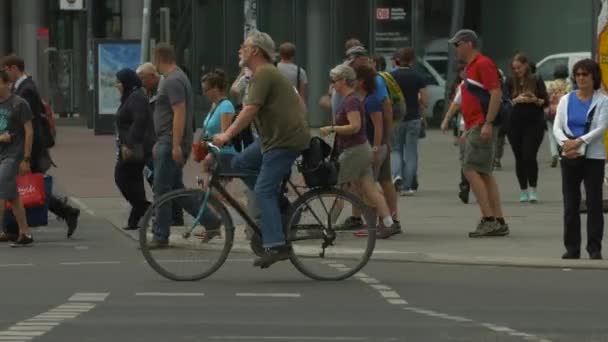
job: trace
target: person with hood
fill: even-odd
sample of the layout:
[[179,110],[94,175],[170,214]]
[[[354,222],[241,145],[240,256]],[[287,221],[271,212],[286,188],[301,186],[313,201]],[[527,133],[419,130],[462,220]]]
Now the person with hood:
[[122,69],[116,74],[117,80],[116,86],[121,94],[120,106],[116,114],[116,127],[118,155],[115,171],[115,182],[124,197],[132,207],[125,230],[138,230],[138,223],[150,204],[147,200],[144,185],[143,169],[147,161],[151,158],[154,141],[154,131],[150,105],[142,87],[142,83],[136,72],[130,69]]

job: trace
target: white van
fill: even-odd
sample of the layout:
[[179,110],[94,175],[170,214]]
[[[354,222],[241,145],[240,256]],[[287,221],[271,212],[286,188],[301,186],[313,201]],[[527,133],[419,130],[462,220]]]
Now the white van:
[[553,74],[556,66],[563,65],[567,65],[569,74],[571,74],[573,66],[579,61],[587,58],[591,58],[591,52],[572,52],[568,53],[562,53],[550,55],[544,58],[536,64],[537,70],[537,74],[541,76],[544,81],[549,81],[554,80]]

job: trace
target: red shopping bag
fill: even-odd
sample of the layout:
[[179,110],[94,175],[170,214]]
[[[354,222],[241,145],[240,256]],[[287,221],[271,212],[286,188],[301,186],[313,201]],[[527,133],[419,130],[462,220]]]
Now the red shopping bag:
[[[44,206],[46,202],[46,195],[44,181],[44,174],[40,173],[29,173],[17,176],[17,189],[21,200],[25,208],[35,208]],[[7,201],[7,208],[11,209],[11,204]]]

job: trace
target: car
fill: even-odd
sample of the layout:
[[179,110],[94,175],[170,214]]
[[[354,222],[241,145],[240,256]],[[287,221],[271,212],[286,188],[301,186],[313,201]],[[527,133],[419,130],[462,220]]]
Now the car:
[[[418,58],[414,68],[422,74],[425,79],[427,84],[428,100],[428,105],[424,114],[424,116],[427,120],[428,123],[435,125],[439,125],[443,119],[445,102],[446,81],[444,77],[432,66],[431,62],[436,62],[439,60],[429,60],[430,56],[425,56],[425,58]],[[447,59],[444,64],[447,66]],[[436,58],[443,58],[437,56]]]
[[544,81],[550,81],[554,80],[553,74],[556,66],[563,65],[567,65],[569,73],[572,73],[572,68],[574,64],[583,59],[591,58],[591,52],[571,52],[567,53],[552,54],[546,57],[536,64],[536,73],[541,76]]

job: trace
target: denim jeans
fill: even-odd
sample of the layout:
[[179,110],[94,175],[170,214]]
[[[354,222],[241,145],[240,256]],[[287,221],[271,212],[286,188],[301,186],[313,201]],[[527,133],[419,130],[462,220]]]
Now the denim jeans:
[[243,180],[248,187],[254,191],[256,203],[256,207],[264,209],[259,211],[260,221],[260,228],[262,233],[263,247],[268,248],[285,245],[285,238],[279,204],[278,198],[281,182],[289,173],[299,153],[285,149],[275,149],[262,153],[259,140],[256,140],[233,159],[232,167],[236,170],[252,172],[258,176],[245,177]]
[[[172,157],[172,143],[158,142],[155,147],[153,191],[155,200],[167,193],[171,191],[184,188],[182,166],[177,165]],[[170,228],[172,221],[172,203],[168,203],[157,209],[154,231],[155,239],[162,241],[167,241],[170,236]],[[180,198],[178,204],[189,214],[195,218],[198,214],[201,203],[191,198]],[[220,219],[209,210],[205,210],[201,219],[200,224],[207,228],[211,226],[215,226],[220,224]]]
[[391,169],[393,178],[401,177],[403,182],[403,189],[408,190],[415,189],[418,161],[418,143],[421,126],[421,119],[401,121],[395,128],[393,134],[391,157]]

